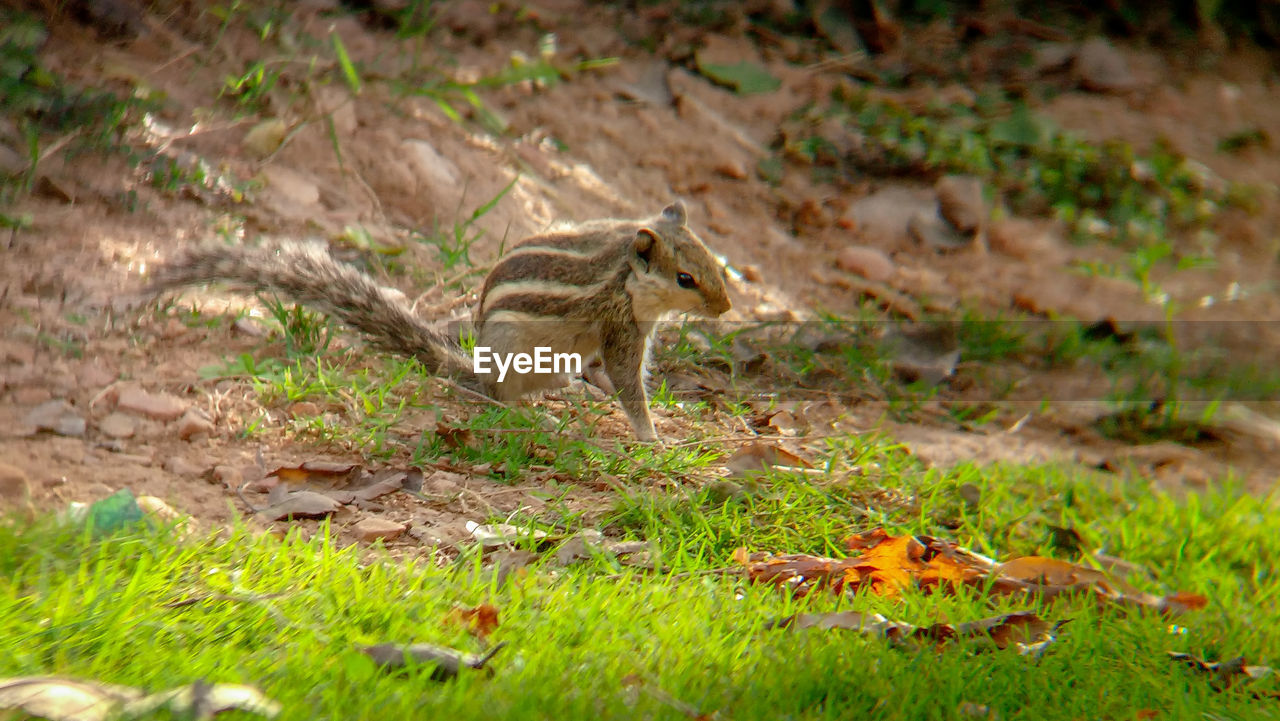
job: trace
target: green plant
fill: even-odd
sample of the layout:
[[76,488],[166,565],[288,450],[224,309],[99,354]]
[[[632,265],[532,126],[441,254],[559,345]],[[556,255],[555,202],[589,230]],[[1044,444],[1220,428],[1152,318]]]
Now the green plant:
[[220,200],[234,204],[239,204],[251,199],[253,191],[258,187],[256,181],[239,181],[228,172],[218,173],[202,158],[191,156],[174,156],[158,152],[151,155],[142,165],[142,176],[148,184],[169,196],[190,195],[211,201]]
[[280,327],[286,346],[286,357],[291,359],[302,357],[310,358],[323,355],[331,343],[333,327],[332,321],[322,314],[307,309],[300,305],[287,304],[277,298],[258,297]]
[[433,101],[445,115],[456,122],[462,122],[463,117],[458,109],[460,105],[469,107],[480,124],[490,133],[501,134],[506,131],[506,122],[487,108],[478,92],[487,89],[527,83],[535,87],[552,87],[566,77],[616,64],[617,58],[591,59],[567,63],[557,59],[557,44],[554,34],[547,34],[540,40],[536,58],[530,58],[522,53],[513,53],[506,67],[496,73],[470,81],[461,81],[439,77],[434,72],[425,77],[407,77],[395,81],[403,95],[426,97]]
[[134,95],[120,96],[108,90],[76,88],[45,68],[40,62],[39,53],[47,38],[47,30],[34,16],[9,8],[0,8],[0,98],[5,99],[1,113],[13,120],[27,154],[27,169],[17,177],[0,177],[0,204],[10,204],[32,189],[42,157],[61,151],[69,156],[87,152],[125,154],[133,153],[126,135],[143,114],[155,108],[155,98]]
[[225,78],[220,95],[231,98],[241,107],[252,112],[263,112],[267,110],[271,92],[275,89],[281,78],[281,68],[270,66],[264,60],[256,60],[248,63],[246,69],[238,75],[232,75]]
[[866,145],[850,156],[841,156],[831,138],[804,129],[789,136],[783,149],[790,155],[816,163],[849,163],[860,171],[972,174],[986,181],[1021,213],[1056,215],[1081,235],[1134,246],[1157,244],[1176,231],[1205,228],[1219,209],[1241,193],[1229,185],[1219,186],[1204,168],[1158,142],[1144,156],[1120,142],[1091,143],[1055,127],[1022,102],[992,97],[972,108],[961,106],[935,106],[920,114],[891,99],[856,92],[840,95],[829,109],[812,111],[803,117],[810,128],[831,117],[858,133]]
[[477,221],[490,212],[515,185],[518,180],[517,176],[493,197],[472,211],[470,215],[463,220],[455,221],[449,232],[436,232],[428,236],[417,234],[413,236],[416,241],[434,246],[445,271],[449,271],[460,265],[466,268],[474,268],[475,264],[470,257],[470,251],[473,244],[482,237],[483,231],[474,227]]

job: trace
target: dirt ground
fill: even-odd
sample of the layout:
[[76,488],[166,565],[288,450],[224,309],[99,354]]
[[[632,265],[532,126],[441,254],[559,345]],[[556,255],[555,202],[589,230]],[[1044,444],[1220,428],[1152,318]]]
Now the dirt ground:
[[[194,11],[146,19],[150,30],[133,39],[107,41],[69,18],[56,19],[42,57],[48,68],[85,87],[147,86],[166,95],[140,142],[262,184],[247,204],[157,190],[121,159],[45,157],[34,194],[10,212],[30,214],[35,224],[6,238],[0,249],[0,490],[13,502],[27,488],[36,507],[54,511],[124,489],[155,496],[209,524],[222,524],[244,509],[233,488],[279,466],[311,461],[364,462],[360,448],[319,446],[286,433],[287,406],[263,408],[249,382],[203,379],[200,368],[260,347],[262,339],[228,324],[193,328],[139,300],[148,269],[183,244],[229,234],[338,238],[348,226],[362,226],[376,243],[404,245],[408,228],[450,227],[515,180],[511,190],[476,226],[485,232],[470,254],[479,266],[492,262],[500,244],[565,220],[649,215],[677,197],[689,205],[691,223],[737,272],[730,320],[805,319],[819,309],[849,314],[867,297],[903,297],[932,306],[1129,321],[1161,317],[1130,282],[1073,273],[1073,260],[1113,261],[1118,250],[1071,243],[1054,223],[1017,217],[987,231],[1004,239],[948,254],[918,245],[905,232],[909,209],[937,201],[930,183],[870,178],[858,183],[820,183],[805,168],[792,168],[773,186],[754,172],[786,118],[849,80],[838,62],[789,62],[787,47],[735,29],[675,28],[660,9],[636,15],[577,0],[528,2],[533,17],[490,12],[487,1],[451,5],[428,45],[411,51],[357,16],[331,13],[324,2],[300,3],[284,28],[300,54],[333,31],[370,77],[358,98],[340,83],[276,89],[262,114],[242,119],[219,93],[226,77],[281,51],[233,22],[213,45],[214,24]],[[1273,489],[1280,467],[1272,403],[1255,403],[1211,443],[1130,445],[1101,436],[1091,423],[1106,410],[1099,401],[1002,406],[994,423],[965,430],[932,402],[910,423],[887,421],[882,401],[843,406],[841,428],[876,430],[899,440],[926,463],[1066,460],[1146,477],[1169,488],[1200,488],[1237,473],[1255,493]],[[1122,94],[1068,90],[1040,109],[1060,124],[1094,140],[1120,138],[1142,148],[1158,137],[1226,179],[1280,185],[1280,155],[1263,147],[1232,155],[1216,151],[1223,134],[1246,126],[1280,139],[1280,95],[1270,57],[1245,48],[1199,66],[1182,48],[1121,47],[1135,82]],[[1262,320],[1280,317],[1275,288],[1279,210],[1268,194],[1259,214],[1222,217],[1216,267],[1169,273],[1162,281],[1194,320]],[[482,98],[509,128],[500,138],[451,119],[427,97],[394,98],[369,68],[388,78],[412,60],[446,67],[457,78],[487,76],[505,67],[515,51],[534,55],[545,32],[556,32],[560,57],[619,57],[618,63],[545,88],[526,82],[486,90]],[[470,469],[429,468],[422,491],[431,501],[396,495],[337,515],[343,529],[368,516],[386,517],[421,532],[396,542],[410,547],[491,513],[538,509],[537,479],[519,487],[499,484]],[[763,64],[783,82],[774,92],[741,96],[716,86],[678,62],[688,47]],[[292,128],[283,147],[263,159],[245,139],[256,123],[274,117]],[[851,246],[882,251],[888,268],[873,283],[836,260]],[[448,276],[428,249],[409,243],[401,260],[431,281]],[[584,478],[570,501],[581,509],[606,508],[610,493]],[[35,430],[32,409],[62,399],[62,433]],[[1097,381],[1027,370],[1027,385],[1049,389]],[[198,291],[182,297],[209,312],[244,299]],[[1243,338],[1241,351],[1275,346],[1273,338]],[[263,431],[246,440],[239,431],[266,412]],[[687,430],[672,418],[659,418],[660,430],[676,436]],[[631,39],[666,38],[653,53]],[[399,277],[388,279],[414,297],[420,290]],[[952,93],[956,86],[931,86],[912,93]],[[942,400],[965,394],[943,388]]]

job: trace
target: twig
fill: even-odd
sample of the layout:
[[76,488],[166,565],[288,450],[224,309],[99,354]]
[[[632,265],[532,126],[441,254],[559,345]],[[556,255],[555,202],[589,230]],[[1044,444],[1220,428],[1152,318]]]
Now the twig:
[[260,514],[265,508],[258,508],[251,504],[243,494],[243,490],[253,483],[257,482],[256,480],[254,481],[247,481],[236,489],[237,495],[249,510],[252,514]]

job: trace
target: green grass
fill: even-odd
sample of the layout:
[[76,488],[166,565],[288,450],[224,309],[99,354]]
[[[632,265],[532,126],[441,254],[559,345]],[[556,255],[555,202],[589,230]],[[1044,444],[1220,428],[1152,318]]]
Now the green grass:
[[[1164,657],[1167,650],[1277,664],[1280,539],[1272,501],[1238,494],[1232,487],[1179,499],[1092,472],[1063,467],[925,470],[892,444],[835,441],[823,459],[834,472],[814,484],[781,474],[768,477],[746,499],[711,504],[703,491],[646,491],[621,502],[606,532],[655,540],[671,573],[646,575],[601,558],[562,570],[549,556],[502,586],[474,552],[442,565],[388,562],[359,549],[336,550],[322,529],[310,542],[293,533],[282,541],[241,531],[185,542],[165,531],[140,531],[95,541],[86,534],[45,525],[0,527],[0,632],[10,650],[0,658],[0,676],[55,673],[159,689],[198,680],[255,684],[285,705],[284,718],[684,718],[666,696],[722,718],[746,719],[879,717],[909,719],[963,718],[961,703],[982,704],[1006,719],[1132,718],[1148,708],[1167,718],[1270,718],[1278,714],[1273,701],[1254,700],[1244,689],[1220,691]],[[896,532],[928,532],[1001,556],[1050,552],[1045,524],[1073,526],[1092,544],[1152,569],[1160,581],[1132,579],[1144,588],[1203,592],[1211,598],[1209,608],[1174,619],[1075,600],[1021,603],[969,594],[889,599],[863,594],[839,600],[822,594],[803,600],[707,571],[729,565],[731,549],[836,553],[843,535],[882,522]],[[902,649],[851,633],[765,631],[764,623],[793,612],[837,609],[876,611],[911,623],[961,622],[1025,607],[1068,625],[1039,662],[962,643],[938,651]],[[429,668],[399,678],[381,673],[354,650],[354,644],[424,641],[479,652],[483,644],[444,620],[452,606],[498,605],[502,622],[489,641],[509,644],[493,661],[494,678],[471,672],[448,684],[428,682]],[[171,609],[165,603],[207,593],[233,597]],[[983,496],[975,508],[958,500],[958,487],[977,484]],[[635,673],[660,694],[629,691],[623,680]]]

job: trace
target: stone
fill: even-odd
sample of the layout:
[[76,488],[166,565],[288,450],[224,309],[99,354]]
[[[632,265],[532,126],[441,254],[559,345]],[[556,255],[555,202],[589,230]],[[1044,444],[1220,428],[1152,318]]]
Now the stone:
[[50,400],[33,409],[24,419],[25,423],[39,431],[49,431],[59,435],[74,437],[79,437],[84,435],[87,428],[87,423],[70,404],[62,400]]
[[1008,218],[992,224],[988,231],[987,243],[991,250],[1023,261],[1037,261],[1037,265],[1058,265],[1066,261],[1067,251],[1055,237],[1051,229],[1047,228],[1044,224],[1022,218]]
[[1049,73],[1066,71],[1076,57],[1077,49],[1073,44],[1062,42],[1045,42],[1037,46],[1032,53],[1030,67],[1031,72],[1038,77]]
[[187,460],[180,456],[172,456],[167,458],[163,461],[162,466],[168,472],[181,477],[198,477],[203,473],[204,467],[196,463]]
[[242,316],[235,321],[232,326],[232,331],[236,333],[250,337],[265,337],[267,333],[267,329],[261,324],[250,318]]
[[356,131],[358,124],[355,103],[349,92],[342,88],[333,86],[322,86],[315,89],[317,104],[321,113],[330,115],[335,130],[340,137],[348,137]]
[[106,416],[97,422],[98,430],[109,437],[120,439],[132,437],[136,431],[136,423],[135,419],[123,413],[117,411]]
[[1074,71],[1079,83],[1082,88],[1096,92],[1111,93],[1123,92],[1135,88],[1138,84],[1124,56],[1103,37],[1093,37],[1081,44],[1075,56]]
[[120,389],[117,401],[117,409],[133,413],[157,420],[166,421],[171,421],[181,417],[188,407],[187,402],[174,396],[164,393],[150,393],[134,385],[130,385]]
[[201,434],[210,435],[216,430],[214,425],[204,412],[196,408],[189,408],[177,422],[176,427],[179,438],[185,441],[189,441],[194,437]]
[[913,216],[908,224],[907,229],[911,238],[921,245],[934,250],[945,251],[954,251],[970,247],[977,238],[977,234],[966,234],[959,231],[934,212],[920,212]]
[[972,176],[952,175],[940,178],[934,187],[938,195],[939,209],[941,216],[957,230],[965,234],[975,234],[982,226],[987,216],[982,184],[978,178]]
[[848,246],[838,253],[835,263],[838,268],[861,276],[873,282],[885,282],[893,276],[895,271],[895,265],[889,255],[878,249],[864,246]]
[[749,176],[746,168],[738,159],[725,159],[718,162],[714,168],[715,172],[727,178],[738,180],[744,180]]
[[48,401],[52,398],[52,394],[48,388],[37,386],[25,386],[14,390],[12,394],[12,401],[17,405],[21,405],[25,406],[42,404]]
[[923,212],[936,212],[937,203],[936,192],[902,187],[889,187],[852,202],[839,219],[841,224],[852,229],[858,242],[884,248],[895,249],[906,247],[910,238],[907,232],[908,223],[914,215]]
[[308,218],[316,212],[320,199],[319,186],[301,173],[282,166],[270,165],[261,172],[267,184],[260,195],[260,202],[273,211],[286,218]]
[[428,141],[412,139],[402,142],[401,146],[421,184],[430,189],[444,191],[454,194],[461,183],[460,173],[456,165],[441,154]]
[[403,524],[376,517],[369,517],[361,520],[352,526],[350,530],[357,539],[365,543],[371,543],[378,540],[388,541],[395,540],[407,529]]

